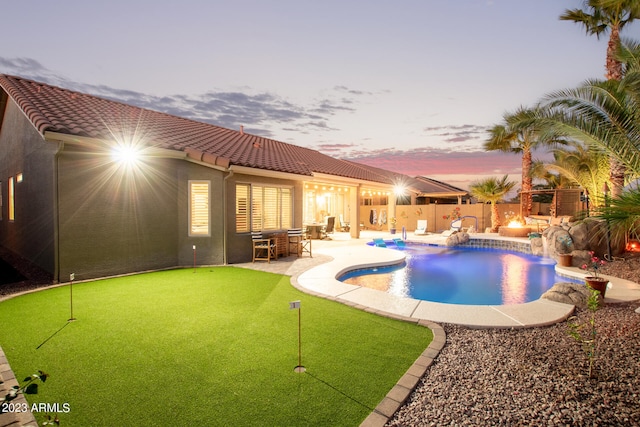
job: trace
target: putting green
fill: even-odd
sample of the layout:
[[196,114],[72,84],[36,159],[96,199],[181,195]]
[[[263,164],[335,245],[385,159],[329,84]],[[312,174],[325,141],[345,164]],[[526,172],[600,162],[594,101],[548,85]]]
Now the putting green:
[[[77,320],[70,322],[70,287],[64,286],[18,297],[0,303],[1,344],[18,379],[23,378],[40,369],[50,374],[49,381],[40,386],[39,393],[28,397],[30,403],[48,403],[50,408],[60,407],[59,416],[63,426],[101,426],[124,425],[148,426],[215,425],[358,425],[382,399],[431,341],[431,331],[419,326],[377,316],[333,302],[304,294],[292,287],[287,276],[231,267],[216,267],[167,271],[73,284],[73,315]],[[298,363],[298,314],[301,318],[302,360],[306,373],[293,372]],[[289,302],[301,300],[301,311],[289,310]],[[45,414],[36,412],[36,417],[40,422]]]

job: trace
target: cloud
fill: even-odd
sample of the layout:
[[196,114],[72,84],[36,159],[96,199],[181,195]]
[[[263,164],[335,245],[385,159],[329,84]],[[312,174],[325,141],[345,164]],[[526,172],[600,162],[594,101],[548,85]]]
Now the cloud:
[[[243,125],[246,132],[276,139],[276,133],[290,132],[292,136],[289,140],[296,144],[298,138],[294,136],[313,134],[318,131],[331,132],[341,130],[331,125],[331,118],[338,113],[356,112],[359,101],[377,94],[343,86],[336,86],[324,91],[322,96],[306,105],[297,104],[272,92],[256,92],[247,86],[235,91],[209,91],[195,95],[181,95],[154,96],[131,90],[74,82],[50,70],[34,59],[26,58],[0,58],[0,72],[15,75],[149,109],[233,129]],[[440,178],[448,176],[457,183],[468,182],[488,174],[500,176],[505,174],[519,175],[521,159],[517,156],[498,152],[487,152],[481,149],[479,143],[487,138],[488,127],[470,124],[424,127],[421,135],[444,143],[435,147],[426,147],[407,149],[372,149],[362,145],[368,138],[363,138],[359,144],[333,143],[328,137],[324,142],[317,141],[316,149],[334,156],[409,175],[423,175]]]
[[336,153],[340,154],[345,152],[347,150],[351,149],[356,145],[352,144],[344,144],[328,143],[318,145],[316,149],[321,152],[326,153]]
[[131,90],[74,82],[50,70],[34,59],[26,58],[0,58],[0,72],[15,75],[85,93],[173,115],[217,125],[226,128],[236,129],[243,124],[247,132],[267,137],[274,137],[276,131],[288,130],[292,132],[309,133],[309,129],[320,129],[324,131],[336,131],[341,130],[329,125],[331,117],[339,113],[356,111],[357,98],[370,93],[339,86],[329,90],[329,95],[314,101],[307,105],[296,104],[274,93],[268,92],[255,92],[246,87],[241,91],[211,91],[191,96],[182,95],[154,96]]
[[441,126],[433,127],[428,127],[422,129],[426,136],[439,137],[442,141],[451,143],[468,142],[483,142],[488,136],[488,127],[470,124],[466,124],[462,125]]
[[362,91],[361,90],[351,89],[345,86],[342,85],[338,85],[333,88],[335,91],[347,93],[351,95],[355,95],[359,96],[364,95],[373,95],[373,93],[372,92]]
[[[501,176],[506,174],[512,176],[519,176],[521,172],[521,160],[520,156],[499,152],[489,152],[479,149],[462,151],[454,149],[430,148],[419,148],[407,150],[362,150],[354,151],[345,159],[412,176],[447,177],[455,177],[455,181],[464,189],[471,182],[487,176]],[[453,180],[443,179],[445,181],[453,183]]]

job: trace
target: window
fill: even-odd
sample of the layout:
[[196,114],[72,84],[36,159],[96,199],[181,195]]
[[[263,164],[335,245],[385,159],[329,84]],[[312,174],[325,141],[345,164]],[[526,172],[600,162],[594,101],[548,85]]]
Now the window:
[[8,188],[8,217],[9,221],[14,221],[15,219],[15,194],[14,181],[14,177],[9,177]]
[[236,232],[250,232],[249,211],[250,186],[246,184],[236,184],[236,201],[235,205],[236,223]]
[[189,236],[210,236],[210,181],[189,181]]
[[287,229],[292,227],[292,214],[293,210],[292,195],[292,189],[287,187],[277,187],[243,184],[236,184],[236,232],[244,232],[266,230],[270,230]]

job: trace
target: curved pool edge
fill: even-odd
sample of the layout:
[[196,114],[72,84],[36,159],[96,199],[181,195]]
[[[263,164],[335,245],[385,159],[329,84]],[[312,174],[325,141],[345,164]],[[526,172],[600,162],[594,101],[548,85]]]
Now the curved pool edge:
[[337,280],[340,275],[347,271],[355,269],[397,264],[403,262],[405,257],[401,251],[363,245],[356,245],[327,249],[318,249],[317,252],[332,257],[331,261],[314,267],[296,276],[293,285],[306,292],[315,294],[375,313],[412,320],[454,324],[474,328],[519,328],[545,326],[563,321],[573,313],[574,306],[542,299],[523,304],[507,305],[488,305],[482,306],[449,304],[426,301],[392,295],[381,291],[344,283]]
[[[627,280],[607,275],[601,274],[599,275],[610,281],[610,285],[605,294],[605,303],[628,303],[640,300],[640,284]],[[565,267],[557,265],[555,267],[556,272],[561,275],[579,279],[583,279],[590,274],[579,268],[575,267]]]

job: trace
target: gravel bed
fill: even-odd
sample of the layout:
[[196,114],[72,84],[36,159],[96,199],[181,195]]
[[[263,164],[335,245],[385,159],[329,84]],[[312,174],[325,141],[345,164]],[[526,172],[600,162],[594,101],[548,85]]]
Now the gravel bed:
[[[447,344],[407,402],[389,422],[389,426],[483,426],[494,425],[515,426],[530,425],[543,426],[640,426],[640,314],[634,312],[640,303],[629,304],[605,304],[596,313],[597,340],[598,344],[594,372],[591,379],[588,374],[588,361],[580,344],[569,335],[567,322],[542,328],[499,330],[479,330],[450,325],[443,325],[447,335]],[[602,271],[607,274],[640,282],[640,257],[629,257],[624,260],[607,264]],[[584,310],[576,313],[578,320],[584,323],[591,318],[591,312]]]

